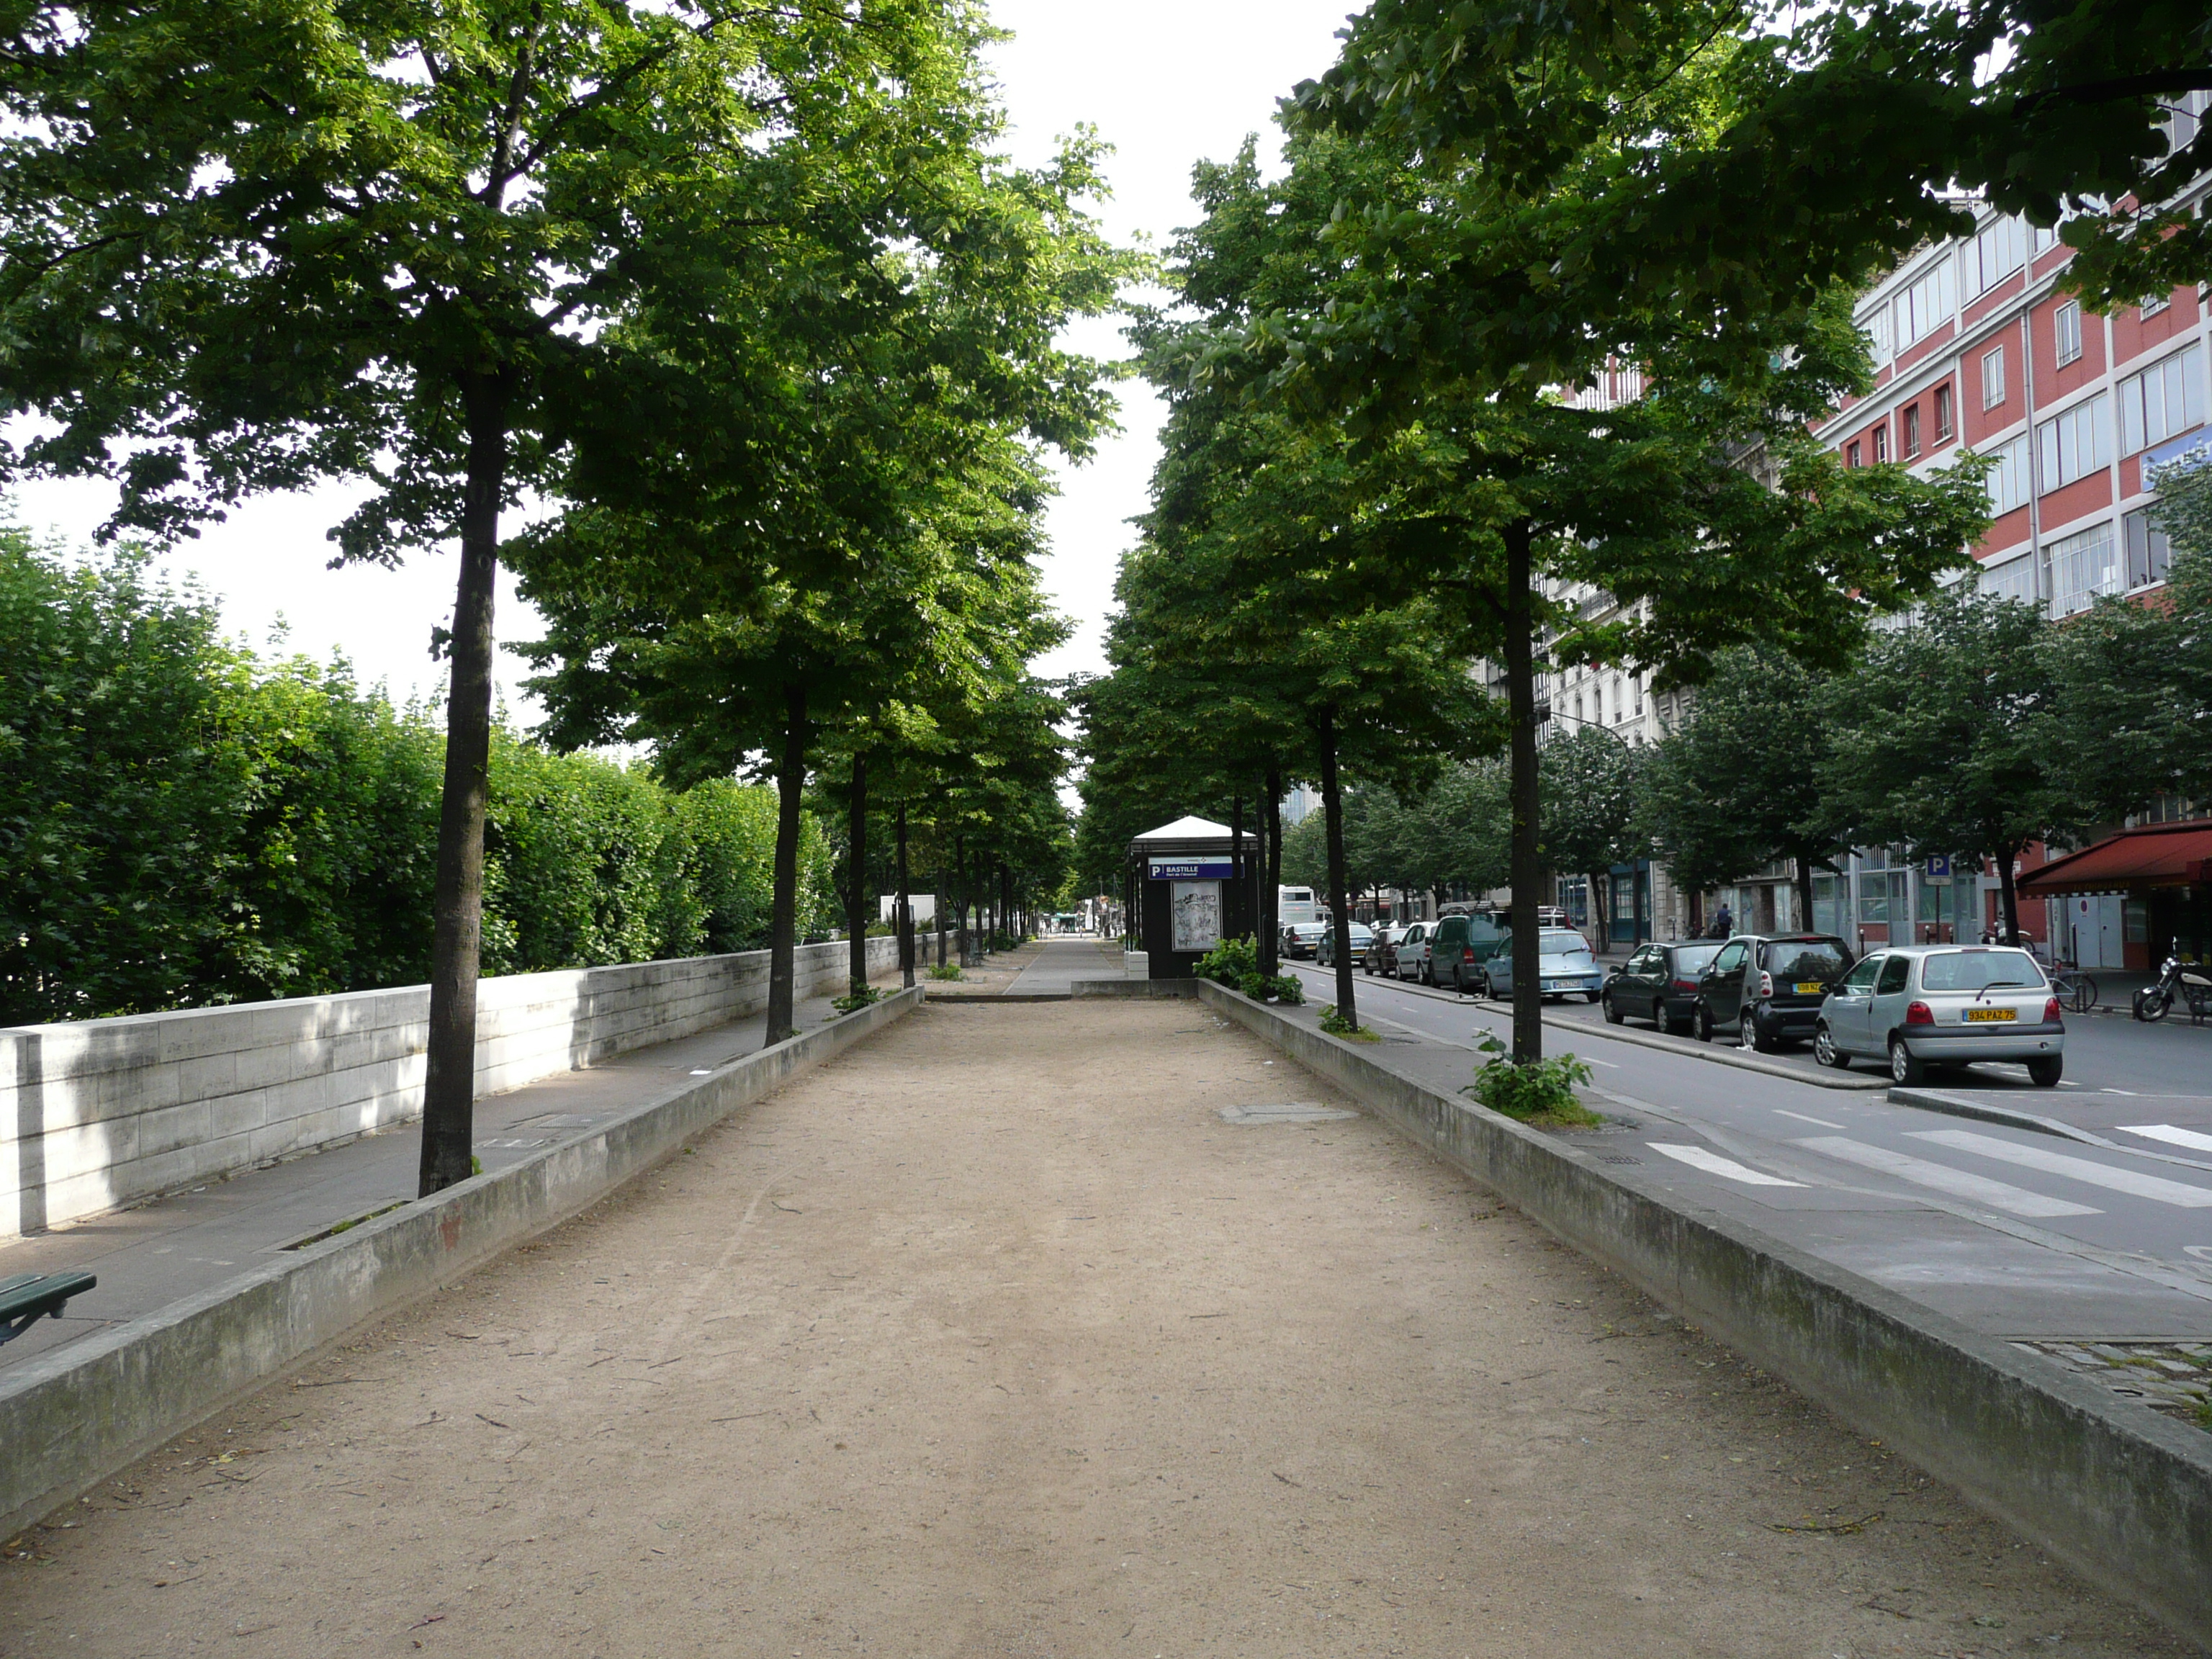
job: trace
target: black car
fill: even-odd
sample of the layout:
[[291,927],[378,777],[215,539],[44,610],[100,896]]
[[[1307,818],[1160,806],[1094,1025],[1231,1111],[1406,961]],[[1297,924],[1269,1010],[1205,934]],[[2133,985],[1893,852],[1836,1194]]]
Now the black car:
[[1703,972],[1724,947],[1719,941],[1689,940],[1646,945],[1639,949],[1607,981],[1601,998],[1605,1017],[1610,1023],[1621,1024],[1625,1018],[1647,1019],[1665,1030],[1681,1032],[1691,1030]]
[[1695,1035],[1708,1041],[1717,1030],[1735,1034],[1742,1047],[1770,1052],[1784,1041],[1810,1039],[1817,1027],[1822,1000],[1852,967],[1854,958],[1847,945],[1833,936],[1797,934],[1776,936],[1740,935],[1723,945],[1700,975],[1693,1018]]

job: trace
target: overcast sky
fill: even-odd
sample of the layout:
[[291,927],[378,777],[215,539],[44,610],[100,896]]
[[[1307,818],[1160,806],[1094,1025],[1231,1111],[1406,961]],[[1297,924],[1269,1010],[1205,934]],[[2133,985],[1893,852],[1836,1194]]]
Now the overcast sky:
[[[1157,248],[1193,217],[1188,186],[1194,161],[1230,156],[1249,131],[1261,134],[1263,158],[1275,156],[1274,100],[1333,61],[1335,34],[1353,0],[1121,0],[1113,7],[1071,5],[1065,0],[993,0],[994,17],[1015,36],[991,54],[1012,124],[1010,148],[1018,162],[1044,160],[1058,136],[1087,122],[1115,149],[1106,167],[1115,193],[1101,211],[1118,240],[1147,236]],[[331,572],[324,532],[346,512],[351,495],[335,490],[256,500],[167,561],[220,599],[227,626],[263,648],[282,622],[291,648],[319,657],[341,650],[367,682],[384,681],[396,699],[428,691],[444,678],[427,653],[431,629],[450,618],[455,572],[452,554],[417,557],[398,572],[359,567]],[[1102,669],[1101,632],[1128,518],[1142,510],[1157,443],[1158,405],[1141,385],[1122,387],[1121,433],[1082,469],[1060,468],[1063,493],[1049,511],[1047,588],[1079,629],[1071,644],[1036,665],[1047,675]],[[112,502],[109,490],[82,484],[29,483],[17,492],[15,514],[31,527],[83,543]],[[502,573],[496,629],[501,640],[531,638],[538,622],[514,597]],[[532,718],[516,690],[524,666],[502,651],[499,683],[518,717]],[[1113,327],[1082,331],[1074,343],[1103,356],[1127,352]]]

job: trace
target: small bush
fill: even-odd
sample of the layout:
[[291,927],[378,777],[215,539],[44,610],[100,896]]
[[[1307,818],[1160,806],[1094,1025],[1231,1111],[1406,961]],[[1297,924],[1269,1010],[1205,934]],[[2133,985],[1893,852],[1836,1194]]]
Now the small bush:
[[1237,939],[1222,939],[1197,963],[1194,971],[1199,977],[1210,979],[1232,988],[1241,988],[1245,977],[1257,975],[1257,941],[1249,936]]
[[1325,1033],[1349,1041],[1373,1042],[1381,1041],[1378,1035],[1369,1030],[1353,1025],[1334,1004],[1322,1006],[1318,1017],[1320,1027]]
[[997,933],[991,935],[985,947],[992,951],[1009,951],[1018,948],[1020,941],[1006,933]]
[[1243,975],[1235,988],[1254,1000],[1272,1001],[1289,1005],[1298,1005],[1304,1001],[1302,982],[1293,975],[1285,973],[1267,977],[1255,971]]
[[1486,1037],[1478,1047],[1492,1057],[1478,1073],[1475,1082],[1464,1090],[1490,1109],[1540,1128],[1595,1127],[1603,1119],[1583,1106],[1574,1094],[1575,1086],[1590,1083],[1595,1076],[1589,1065],[1570,1053],[1526,1065],[1516,1064],[1504,1044],[1493,1036]]
[[846,1014],[870,1006],[880,1000],[884,994],[870,986],[857,983],[851,986],[847,995],[835,1000],[832,1006],[839,1014]]
[[962,968],[956,963],[947,963],[930,967],[927,970],[927,976],[933,980],[944,981],[959,981],[963,976]]

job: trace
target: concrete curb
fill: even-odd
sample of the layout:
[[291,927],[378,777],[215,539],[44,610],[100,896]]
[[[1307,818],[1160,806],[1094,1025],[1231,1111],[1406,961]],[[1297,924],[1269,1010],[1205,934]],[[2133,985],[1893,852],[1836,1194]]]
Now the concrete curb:
[[2118,1589],[2193,1642],[2212,1626],[2212,1436],[2118,1397],[2042,1358],[1967,1330],[1871,1281],[1813,1257],[1733,1218],[1698,1207],[1595,1161],[1590,1153],[1399,1074],[1375,1059],[1208,983],[1199,997],[1301,1063],[1345,1087],[1399,1129],[1504,1197],[1562,1238],[1960,1490],[1976,1503],[2096,1582]]
[[702,1079],[686,1079],[625,1114],[497,1172],[480,1176],[119,1327],[23,1364],[0,1387],[0,1536],[34,1521],[362,1323],[436,1289],[520,1242],[582,1211],[732,1112],[854,1044],[920,1004],[917,987],[730,1064]]
[[1196,979],[1177,979],[1164,980],[1134,979],[1127,980],[1079,981],[1071,982],[1071,996],[1077,998],[1188,999],[1198,996]]
[[2052,1118],[1935,1091],[1893,1088],[1886,1097],[1891,1103],[2041,1133],[2142,1158],[2202,1170],[2212,1169],[2212,1162],[2153,1148],[2118,1142],[2093,1131]]

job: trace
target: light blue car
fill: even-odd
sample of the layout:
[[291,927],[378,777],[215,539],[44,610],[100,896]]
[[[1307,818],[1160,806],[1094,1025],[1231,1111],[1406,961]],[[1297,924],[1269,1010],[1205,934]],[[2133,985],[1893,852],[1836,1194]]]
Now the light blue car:
[[[1540,978],[1542,994],[1547,998],[1579,994],[1593,1004],[1600,1000],[1604,978],[1588,941],[1577,931],[1569,928],[1544,928],[1539,933]],[[1510,943],[1488,959],[1482,969],[1485,994],[1494,1000],[1508,998],[1512,994],[1513,969]]]

